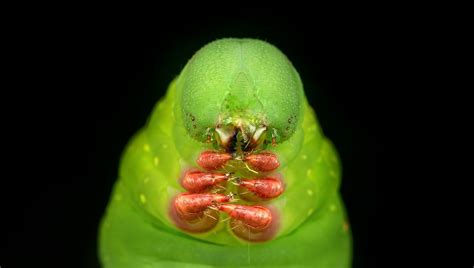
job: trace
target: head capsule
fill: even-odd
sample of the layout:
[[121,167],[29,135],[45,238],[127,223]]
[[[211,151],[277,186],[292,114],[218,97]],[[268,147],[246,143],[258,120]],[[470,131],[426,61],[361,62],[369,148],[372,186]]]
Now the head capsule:
[[288,139],[295,132],[298,122],[302,116],[304,94],[302,84],[298,74],[286,56],[275,47],[263,41],[251,39],[221,39],[213,42],[205,46],[194,55],[184,68],[177,81],[178,99],[181,103],[176,112],[181,115],[187,133],[195,139],[201,142],[211,142],[229,151],[240,150],[245,151],[263,148],[268,144],[278,144]]

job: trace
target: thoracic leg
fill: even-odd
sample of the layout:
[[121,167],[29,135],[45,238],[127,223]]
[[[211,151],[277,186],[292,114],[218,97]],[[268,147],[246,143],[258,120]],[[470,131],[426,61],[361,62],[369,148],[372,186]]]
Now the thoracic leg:
[[[178,227],[189,232],[207,232],[217,225],[220,211],[227,213],[231,219],[230,223],[232,231],[235,235],[243,239],[253,241],[263,241],[271,239],[278,229],[278,213],[268,207],[255,205],[226,204],[233,200],[233,195],[215,194],[209,192],[215,187],[230,181],[249,192],[254,197],[241,193],[242,197],[248,201],[255,202],[276,198],[284,192],[284,185],[281,179],[264,174],[273,171],[279,167],[279,162],[275,154],[267,152],[256,154],[247,153],[243,156],[236,156],[227,152],[204,151],[197,160],[197,164],[207,171],[191,170],[185,173],[180,182],[184,189],[190,192],[178,195],[174,200],[171,210],[171,215]],[[257,171],[258,177],[250,179],[236,179],[228,173],[219,172],[232,160],[241,161],[246,167],[250,166]],[[231,170],[237,172],[239,170]]]

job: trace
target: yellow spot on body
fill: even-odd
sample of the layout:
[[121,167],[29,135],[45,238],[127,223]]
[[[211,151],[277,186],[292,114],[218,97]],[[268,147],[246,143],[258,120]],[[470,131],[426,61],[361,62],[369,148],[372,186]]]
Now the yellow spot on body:
[[166,144],[164,144],[161,146],[165,149],[169,146]]
[[144,180],[144,184],[147,184],[149,180],[149,177],[146,177]]
[[337,177],[335,172],[332,170],[330,170],[329,173],[332,177]]
[[311,195],[312,197],[313,193],[311,189],[309,189],[308,188],[307,193],[310,197]]
[[349,224],[347,221],[343,223],[343,231],[346,232],[349,230]]
[[332,204],[330,206],[330,211],[334,212],[334,210],[335,212],[337,208],[336,205]]
[[158,166],[159,162],[159,158],[155,156],[154,159],[154,165],[157,166]]
[[122,199],[122,195],[120,194],[116,194],[115,196],[115,200],[118,201],[120,201]]
[[309,209],[307,215],[309,216],[315,211],[313,209]]
[[308,169],[306,173],[307,177],[311,177],[313,171],[311,170],[313,169]]
[[143,149],[145,152],[149,152],[150,150],[150,146],[148,144],[144,144]]
[[140,194],[140,199],[141,203],[145,204],[146,202],[146,198],[144,194]]
[[307,157],[304,153],[301,157],[303,160],[307,159]]
[[158,109],[161,110],[165,107],[164,106],[163,102],[160,102],[158,106]]

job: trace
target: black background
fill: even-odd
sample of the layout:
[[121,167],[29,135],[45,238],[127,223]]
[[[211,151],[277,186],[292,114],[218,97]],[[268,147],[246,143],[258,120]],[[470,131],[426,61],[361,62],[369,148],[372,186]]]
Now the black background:
[[9,123],[17,142],[5,142],[18,152],[11,154],[13,177],[2,180],[2,200],[6,237],[0,265],[4,267],[38,267],[44,264],[50,267],[98,267],[96,250],[98,224],[107,204],[112,186],[117,176],[118,163],[121,153],[130,137],[143,126],[155,103],[164,93],[169,83],[180,71],[194,52],[207,43],[221,37],[250,37],[263,39],[277,46],[287,55],[301,75],[309,101],[315,109],[323,131],[334,143],[340,154],[343,166],[342,195],[348,211],[354,240],[354,267],[374,267],[376,260],[375,245],[377,159],[383,151],[383,146],[377,138],[380,131],[380,96],[373,82],[379,82],[374,75],[374,59],[384,56],[377,48],[379,31],[361,17],[329,16],[322,19],[323,11],[302,12],[289,10],[279,15],[268,9],[245,9],[231,15],[201,14],[176,14],[166,10],[158,10],[151,20],[120,23],[113,18],[91,19],[86,17],[71,21],[66,18],[30,24],[17,54],[24,55],[17,63],[23,70],[15,80],[21,100],[9,112],[16,116]]

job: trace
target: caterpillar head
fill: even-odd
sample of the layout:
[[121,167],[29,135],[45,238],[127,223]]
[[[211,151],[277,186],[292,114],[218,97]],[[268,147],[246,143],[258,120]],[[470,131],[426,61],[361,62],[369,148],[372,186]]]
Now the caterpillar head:
[[278,144],[288,139],[295,132],[298,121],[302,113],[304,95],[301,81],[298,74],[286,56],[275,47],[265,42],[248,39],[222,39],[210,43],[197,52],[186,65],[179,77],[177,85],[181,103],[180,111],[187,133],[200,142],[212,142],[229,151],[239,150],[248,151],[262,148],[269,144]]

